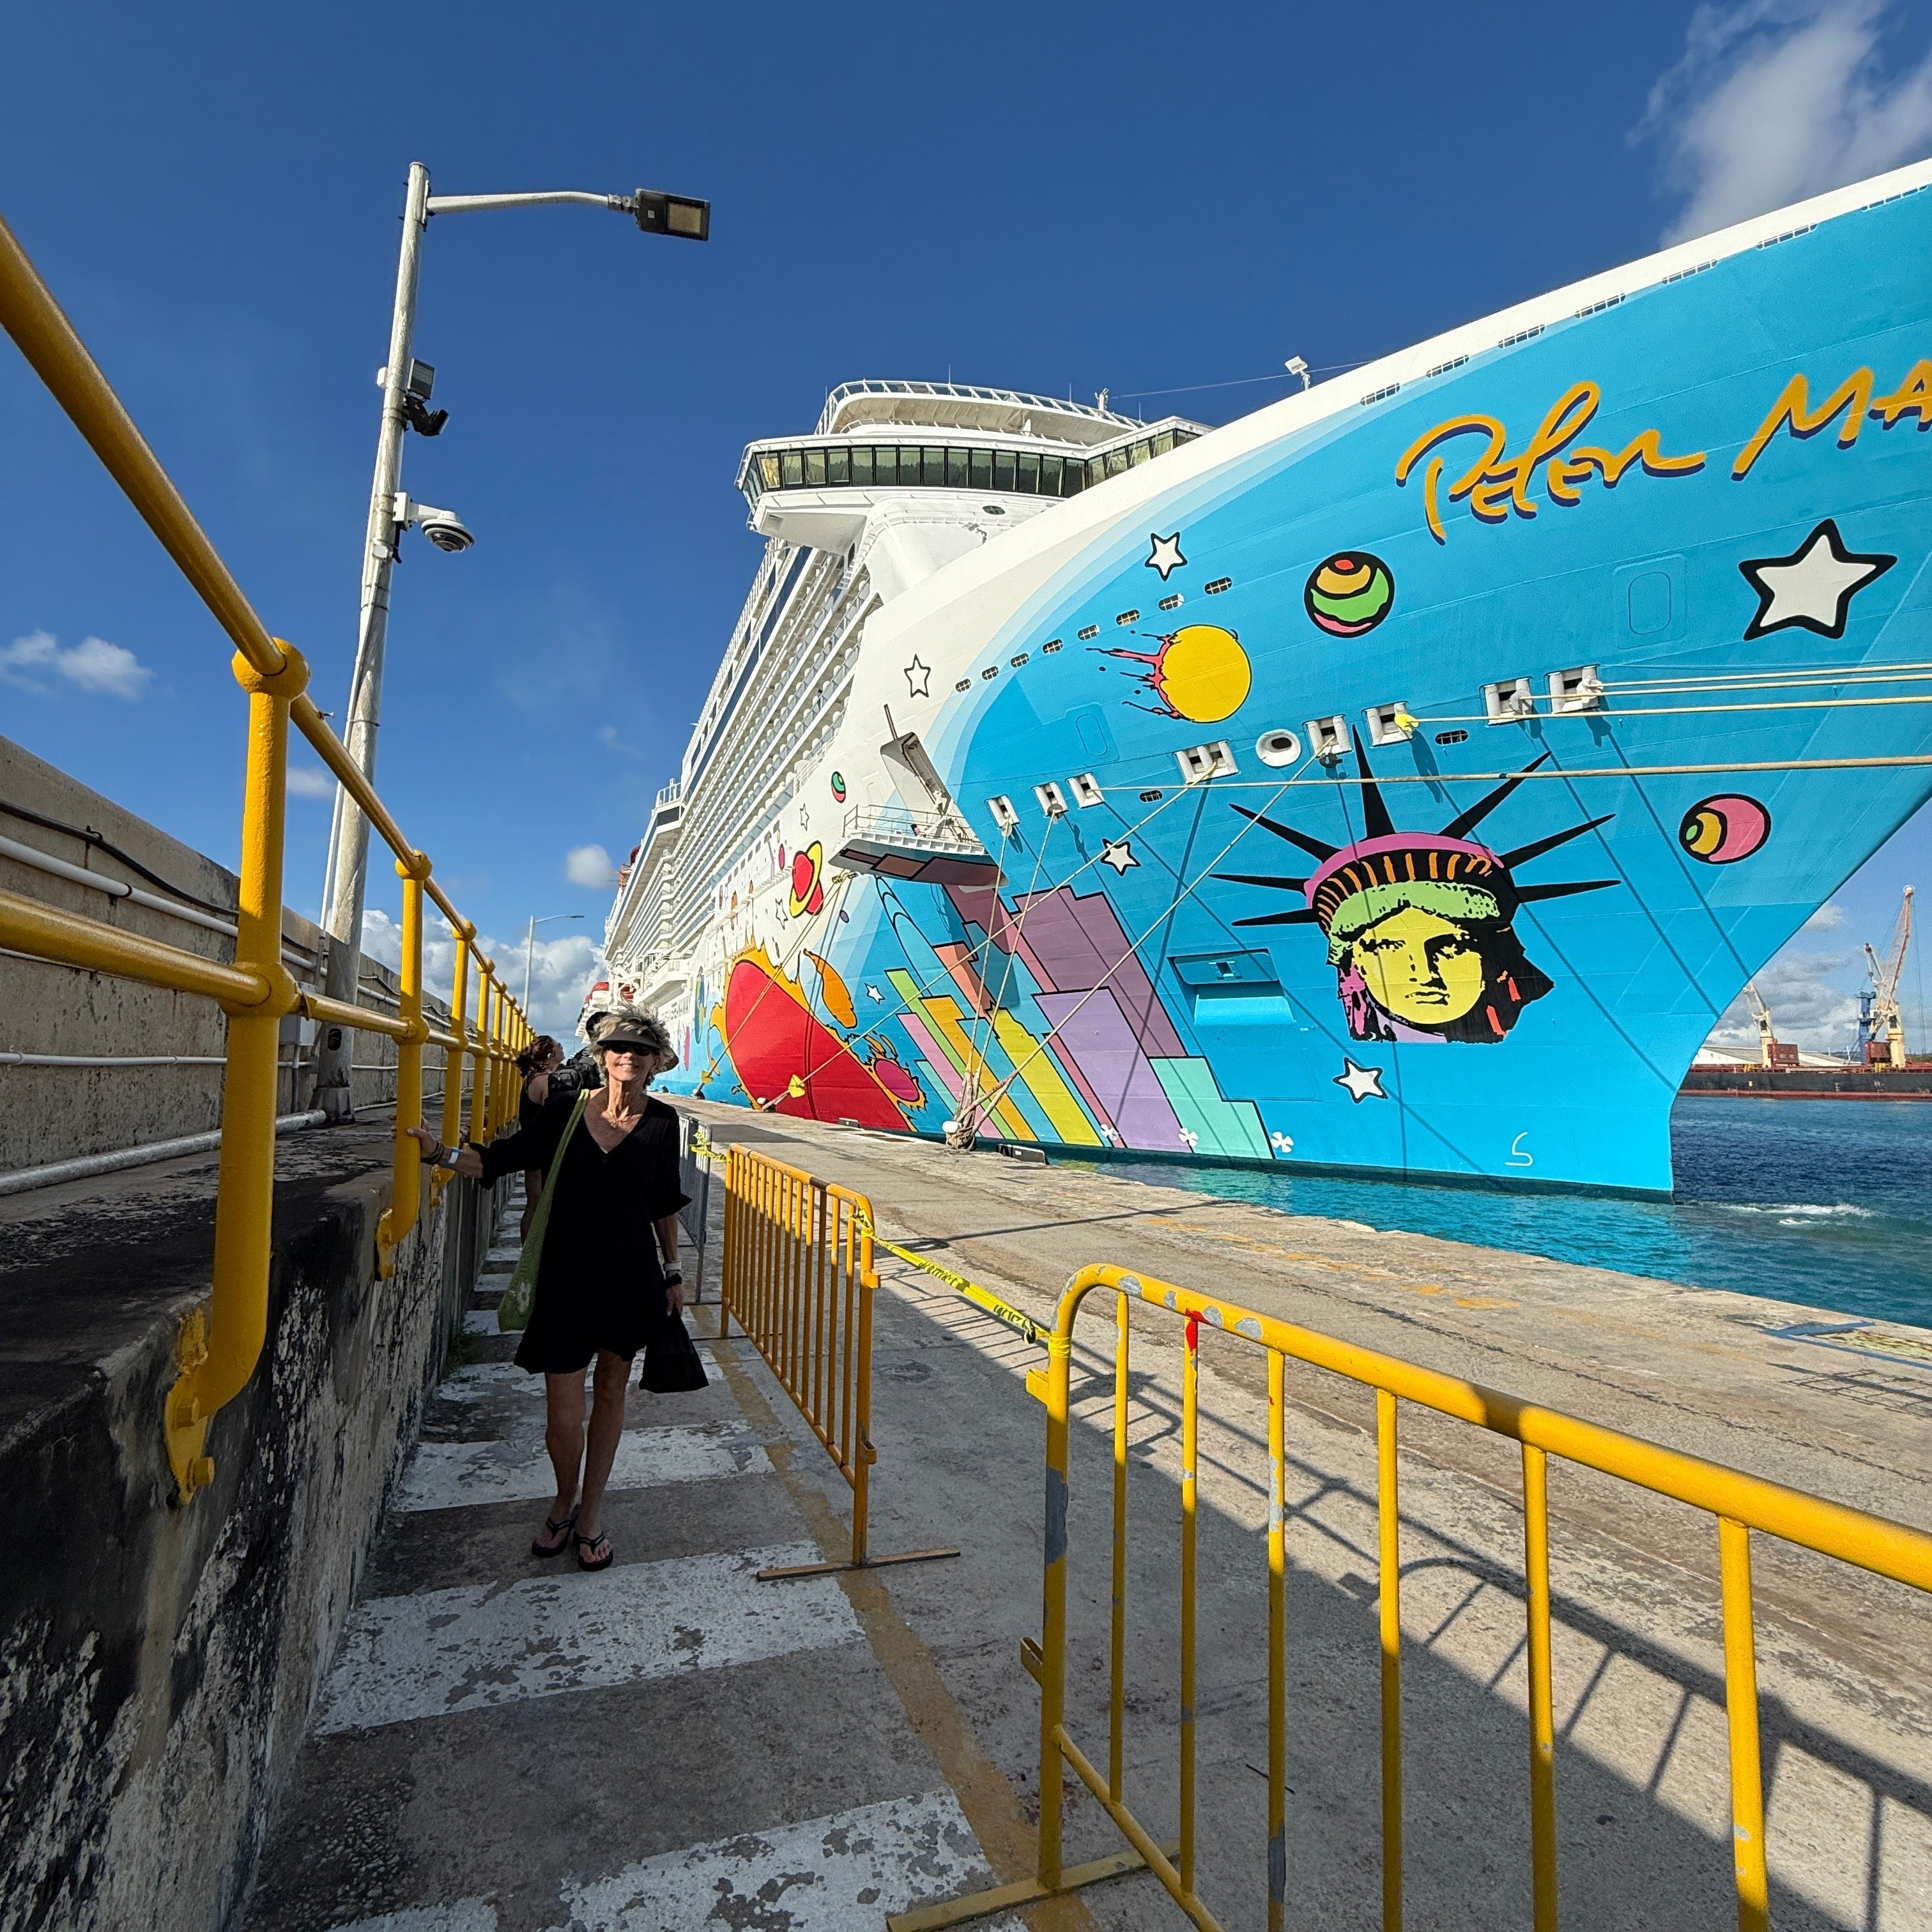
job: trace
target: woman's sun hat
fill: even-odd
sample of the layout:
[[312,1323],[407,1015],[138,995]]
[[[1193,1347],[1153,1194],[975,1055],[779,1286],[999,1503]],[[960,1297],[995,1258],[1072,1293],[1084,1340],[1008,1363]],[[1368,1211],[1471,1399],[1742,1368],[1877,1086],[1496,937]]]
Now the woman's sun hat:
[[627,1046],[639,1048],[655,1055],[665,1068],[674,1066],[679,1063],[666,1025],[658,1017],[634,1006],[620,1004],[610,1007],[592,1021],[590,1030],[592,1046],[599,1048]]

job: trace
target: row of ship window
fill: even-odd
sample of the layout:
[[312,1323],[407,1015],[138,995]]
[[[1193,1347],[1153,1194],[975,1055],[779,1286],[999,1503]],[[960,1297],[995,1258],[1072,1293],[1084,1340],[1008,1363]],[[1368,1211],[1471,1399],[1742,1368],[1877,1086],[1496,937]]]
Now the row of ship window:
[[1088,459],[1014,450],[928,446],[843,446],[758,452],[746,469],[746,490],[753,501],[766,490],[846,487],[935,488],[1070,497],[1099,481],[1168,452],[1192,436],[1185,430],[1166,428]]

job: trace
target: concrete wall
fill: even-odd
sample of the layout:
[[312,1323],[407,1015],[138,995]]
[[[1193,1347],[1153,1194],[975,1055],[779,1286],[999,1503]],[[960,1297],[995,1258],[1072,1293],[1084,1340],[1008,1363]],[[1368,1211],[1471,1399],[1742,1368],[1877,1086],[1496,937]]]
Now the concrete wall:
[[[0,1065],[0,1173],[211,1130],[219,1124],[222,1070],[219,1066],[100,1069]],[[63,1055],[220,1057],[224,1052],[226,1019],[214,1002],[0,950],[0,1051]],[[166,897],[118,859],[22,813],[99,834],[171,885],[232,916],[238,886],[235,874],[0,736],[0,838]],[[0,889],[209,958],[232,958],[232,940],[207,928],[45,873],[0,852]],[[358,1107],[386,1105],[394,1099],[395,1042],[367,1033],[356,1041],[353,1096]],[[298,983],[320,987],[320,929],[298,914],[284,913],[286,964]],[[284,1068],[278,1112],[294,1113],[309,1106],[311,1084],[292,1021],[282,1052]],[[393,1013],[397,1010],[397,976],[365,958],[362,964],[362,1001]],[[430,1090],[441,1088],[440,1052],[424,1054]],[[448,1009],[431,1000],[439,1024]]]
[[[243,1894],[267,1814],[298,1750],[310,1700],[338,1637],[363,1559],[486,1243],[494,1200],[466,1183],[450,1186],[401,1252],[392,1280],[373,1280],[374,1224],[388,1198],[385,1134],[354,1126],[284,1144],[298,1175],[278,1187],[269,1339],[250,1385],[213,1424],[216,1480],[185,1507],[176,1504],[159,1423],[181,1312],[200,1298],[194,1288],[130,1325],[112,1291],[151,1254],[159,1271],[171,1252],[156,1200],[116,1208],[111,1192],[140,1178],[117,1174],[68,1216],[4,1204],[0,1296],[11,1325],[0,1377],[0,1927],[5,1932],[219,1929]],[[85,1346],[67,1347],[56,1287],[97,1311]],[[25,1372],[36,1338],[18,1330],[41,1309],[46,1359]],[[72,1238],[92,1226],[104,1238],[90,1250]],[[144,1249],[142,1213],[158,1224]]]

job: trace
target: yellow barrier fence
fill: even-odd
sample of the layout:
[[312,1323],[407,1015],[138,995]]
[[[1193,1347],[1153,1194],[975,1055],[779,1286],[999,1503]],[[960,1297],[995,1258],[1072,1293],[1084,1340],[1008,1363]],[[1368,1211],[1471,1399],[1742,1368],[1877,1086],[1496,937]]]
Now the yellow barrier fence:
[[958,1556],[957,1548],[936,1548],[880,1556],[868,1549],[870,1473],[878,1455],[870,1437],[873,1298],[877,1286],[871,1204],[866,1197],[735,1144],[728,1151],[720,1336],[736,1320],[829,1454],[853,1492],[850,1560],[772,1568],[758,1573],[764,1581]]
[[[1533,1924],[1536,1932],[1557,1932],[1558,1893],[1546,1460],[1552,1455],[1708,1512],[1718,1520],[1737,1922],[1742,1932],[1765,1932],[1769,1924],[1749,1537],[1754,1529],[1912,1586],[1932,1592],[1932,1535],[1172,1285],[1108,1265],[1090,1265],[1074,1276],[1059,1304],[1046,1366],[1027,1378],[1048,1413],[1042,1635],[1022,1646],[1023,1664],[1040,1685],[1040,1816],[1035,1879],[897,1915],[889,1932],[928,1932],[1027,1904],[1144,1864],[1202,1932],[1219,1932],[1218,1922],[1196,1890],[1194,1733],[1199,1330],[1203,1323],[1258,1346],[1267,1354],[1268,1388],[1267,1926],[1284,1928],[1290,1878],[1286,1835],[1288,1658],[1285,1365],[1291,1359],[1334,1372],[1376,1392],[1378,1471],[1382,1911],[1383,1932],[1401,1932],[1403,1908],[1397,1404],[1405,1400],[1519,1443],[1523,1475]],[[1129,1808],[1124,1791],[1130,1306],[1136,1302],[1170,1312],[1184,1324],[1180,1633],[1179,1840],[1159,1845]],[[1098,1768],[1070,1735],[1066,1722],[1070,1376],[1074,1325],[1086,1297],[1096,1288],[1112,1292],[1115,1304],[1110,1714],[1106,1768]],[[1062,1763],[1072,1768],[1120,1828],[1132,1852],[1075,1870],[1062,1867]]]
[[[266,1340],[274,1157],[275,1086],[280,1022],[287,1015],[391,1036],[399,1042],[392,1198],[378,1230],[378,1267],[385,1276],[421,1212],[421,1148],[405,1131],[422,1120],[424,1046],[440,1047],[445,1056],[442,1139],[459,1140],[464,1060],[472,1062],[470,1136],[479,1139],[515,1112],[514,1054],[534,1036],[464,920],[432,877],[430,860],[413,847],[307,694],[308,665],[298,651],[269,634],[6,224],[0,221],[0,326],[4,328],[236,646],[232,674],[248,696],[247,750],[236,936],[232,963],[218,962],[14,893],[0,891],[0,944],[25,954],[215,999],[228,1016],[211,1301],[184,1320],[177,1351],[180,1373],[166,1399],[165,1427],[170,1462],[183,1501],[213,1478],[205,1442],[209,1420],[249,1382]],[[404,888],[400,1010],[394,1016],[296,986],[281,956],[287,734],[292,722],[394,853]],[[423,920],[425,897],[442,911],[457,940],[451,1033],[431,1030],[423,1008]],[[463,1020],[470,970],[477,974],[477,1023],[472,1031]]]

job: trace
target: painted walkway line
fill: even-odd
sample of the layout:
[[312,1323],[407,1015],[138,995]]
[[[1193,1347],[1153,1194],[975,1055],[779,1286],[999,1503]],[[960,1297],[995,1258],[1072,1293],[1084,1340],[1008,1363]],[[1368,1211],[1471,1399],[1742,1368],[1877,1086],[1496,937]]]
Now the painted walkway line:
[[[394,1506],[406,1513],[506,1501],[554,1499],[556,1481],[542,1442],[488,1441],[458,1442],[424,1441],[419,1444],[398,1486]],[[766,1454],[742,1424],[714,1421],[700,1425],[627,1430],[620,1437],[608,1484],[611,1490],[630,1490],[771,1472]]]
[[759,1568],[816,1562],[817,1545],[803,1540],[765,1549],[619,1566],[604,1572],[527,1579],[508,1585],[472,1585],[368,1601],[352,1612],[314,1728],[318,1734],[365,1729],[545,1696],[756,1661],[862,1640],[861,1629],[836,1580],[806,1578],[778,1588],[755,1581]]
[[[990,1870],[956,1797],[946,1790],[878,1802],[816,1820],[739,1835],[636,1862],[608,1879],[564,1888],[562,1924],[593,1932],[685,1932],[711,1924],[730,1927],[784,1927],[788,1932],[879,1932],[885,1916],[918,1901],[946,1897],[992,1882]],[[1020,1932],[1019,1921],[1010,1917],[986,1922],[988,1932]]]
[[[886,1914],[988,1883],[991,1874],[953,1794],[942,1791],[878,1802],[809,1821],[742,1834],[633,1863],[611,1876],[563,1888],[556,1932],[685,1932],[706,1926],[784,1928],[784,1932],[878,1932]],[[484,1898],[409,1908],[340,1928],[340,1932],[499,1932],[495,1905]],[[1021,1921],[1008,1915],[985,1922],[986,1932],[1022,1932]]]

